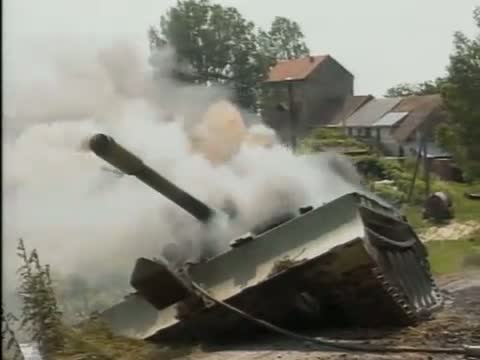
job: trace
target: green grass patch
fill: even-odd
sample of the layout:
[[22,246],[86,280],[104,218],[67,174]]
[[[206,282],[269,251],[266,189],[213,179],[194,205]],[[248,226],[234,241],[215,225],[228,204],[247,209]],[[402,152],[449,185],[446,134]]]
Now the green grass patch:
[[429,259],[433,273],[437,275],[451,273],[459,272],[466,269],[475,268],[480,269],[480,232],[478,232],[468,239],[462,240],[440,241],[431,241],[426,244],[429,254]]
[[452,198],[453,204],[455,211],[455,218],[459,221],[475,220],[480,221],[480,200],[475,200],[467,199],[465,196],[465,192],[478,192],[480,189],[480,185],[469,185],[453,183],[444,183],[445,189],[449,194]]
[[[473,185],[436,181],[433,187],[432,191],[443,191],[449,194],[452,200],[454,212],[454,219],[459,222],[472,221],[480,221],[480,200],[472,200],[465,197],[465,192],[480,192],[480,186],[477,184]],[[404,206],[403,212],[407,217],[409,222],[417,232],[433,225],[428,221],[422,219],[422,207],[419,205]]]
[[[428,241],[426,245],[429,252],[429,258],[432,268],[433,273],[438,275],[442,274],[458,272],[470,268],[480,268],[480,231],[476,231],[464,239],[458,240]],[[467,191],[473,192],[478,190],[479,185],[471,185],[436,181],[434,190],[447,192],[452,199],[455,217],[454,221],[458,222],[475,221],[480,221],[480,201],[467,199],[464,195]],[[423,220],[421,214],[423,209],[419,206],[412,206],[405,208],[404,212],[409,222],[418,233],[432,225],[429,221]]]

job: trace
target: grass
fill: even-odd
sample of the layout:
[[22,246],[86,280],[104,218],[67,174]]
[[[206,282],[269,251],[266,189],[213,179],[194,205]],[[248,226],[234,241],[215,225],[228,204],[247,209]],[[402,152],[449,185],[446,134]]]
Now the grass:
[[[436,181],[433,187],[434,191],[443,191],[448,193],[452,199],[455,221],[462,222],[474,220],[475,221],[480,221],[480,201],[468,199],[464,196],[465,192],[480,192],[480,185],[478,184],[473,185],[454,183],[449,183],[441,181]],[[409,206],[404,209],[404,213],[407,217],[409,222],[417,232],[433,225],[421,217],[422,210],[421,206]]]
[[470,239],[450,241],[431,241],[426,244],[429,254],[429,260],[433,274],[438,275],[460,272],[460,271],[472,268],[480,269],[480,232],[475,239]]
[[476,220],[480,220],[480,201],[467,199],[464,195],[466,191],[473,192],[480,192],[480,185],[468,185],[453,183],[449,183],[446,187],[446,191],[451,195],[455,211],[455,218],[459,221]]
[[[475,268],[480,269],[480,231],[476,231],[463,239],[457,240],[436,240],[427,242],[426,244],[429,254],[429,260],[434,274],[438,275],[459,272],[468,268]],[[454,221],[462,223],[468,221],[476,221],[480,222],[480,201],[468,199],[464,196],[465,192],[480,192],[480,184],[473,185],[453,183],[449,183],[438,181],[434,185],[434,190],[447,192],[451,197],[454,210]],[[434,224],[421,218],[422,208],[419,206],[409,206],[404,209],[404,213],[407,217],[408,221],[417,232],[421,232]]]
[[74,330],[70,329],[66,332],[66,346],[52,356],[52,359],[59,360],[95,359],[100,360],[153,360],[160,359],[165,360],[180,359],[192,352],[192,347],[185,347],[173,348],[158,346],[154,344],[139,340],[113,335],[108,328],[101,324],[97,324],[93,323],[88,324],[88,328]]
[[407,206],[403,211],[404,214],[407,218],[409,223],[417,232],[422,230],[430,226],[430,224],[422,218],[422,211],[421,207],[417,206]]

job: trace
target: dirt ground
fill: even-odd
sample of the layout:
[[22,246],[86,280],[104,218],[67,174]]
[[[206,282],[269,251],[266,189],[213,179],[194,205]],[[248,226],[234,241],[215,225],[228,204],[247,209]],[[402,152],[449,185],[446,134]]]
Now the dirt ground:
[[462,239],[479,230],[480,228],[480,222],[476,221],[469,221],[461,223],[454,221],[446,225],[436,226],[429,227],[429,229],[419,234],[420,239],[424,242],[434,240],[455,240]]
[[[480,272],[476,271],[442,277],[437,280],[445,296],[445,304],[444,309],[437,313],[433,319],[415,327],[394,331],[376,331],[360,329],[345,331],[332,331],[316,335],[346,339],[364,340],[368,343],[390,345],[457,347],[463,344],[480,345]],[[255,344],[247,344],[227,349],[218,349],[198,350],[188,355],[184,355],[177,359],[196,360],[295,360],[306,360],[323,359],[327,360],[364,359],[370,360],[391,359],[461,359],[465,357],[450,355],[413,354],[402,353],[398,354],[376,354],[354,353],[331,352],[313,345],[278,337],[274,337]]]

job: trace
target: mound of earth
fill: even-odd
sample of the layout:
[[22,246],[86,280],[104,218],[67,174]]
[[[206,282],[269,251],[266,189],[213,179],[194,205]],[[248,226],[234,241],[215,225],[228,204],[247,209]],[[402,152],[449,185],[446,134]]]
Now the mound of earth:
[[[363,329],[329,331],[309,335],[355,340],[362,340],[366,343],[391,346],[400,345],[412,346],[457,347],[467,344],[472,345],[480,345],[480,271],[471,272],[441,277],[437,280],[445,296],[445,307],[436,314],[434,318],[415,327],[378,331]],[[317,346],[279,337],[273,337],[255,345],[249,344],[240,345],[227,350],[222,348],[197,350],[188,355],[183,355],[181,359],[192,360],[279,360],[316,360],[365,359],[369,360],[404,359],[463,359],[463,356],[436,354],[410,354],[406,353],[394,354],[388,353],[382,354],[349,353],[328,351]]]

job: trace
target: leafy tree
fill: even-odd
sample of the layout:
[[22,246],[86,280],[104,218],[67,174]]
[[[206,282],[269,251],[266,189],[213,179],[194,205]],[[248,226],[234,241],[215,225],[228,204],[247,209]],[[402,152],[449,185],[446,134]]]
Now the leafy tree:
[[167,44],[167,41],[160,36],[158,30],[153,26],[149,28],[148,32],[149,44],[150,50],[160,49],[161,48]]
[[199,83],[219,83],[232,82],[238,103],[248,108],[256,108],[255,92],[256,84],[262,77],[264,70],[260,66],[258,47],[254,24],[244,19],[237,9],[216,4],[212,4],[209,0],[180,0],[161,18],[160,27],[160,34],[152,28],[149,33],[151,45],[158,47],[167,43],[174,47],[177,56],[180,63],[191,67],[195,75],[189,79]]
[[[415,95],[423,95],[441,93],[447,110],[449,114],[449,118],[447,122],[439,126],[436,131],[436,137],[438,142],[452,153],[463,168],[466,174],[476,178],[480,176],[480,126],[480,32],[473,39],[469,39],[464,33],[457,32],[454,37],[454,51],[450,58],[447,77],[416,84],[401,84],[387,90],[386,96],[391,97]],[[480,6],[474,9],[473,17],[478,28],[480,30]]]
[[262,31],[259,32],[259,42],[264,53],[268,56],[275,60],[286,60],[293,59],[308,55],[310,52],[304,40],[304,35],[298,23],[287,18],[283,17],[276,17],[272,23],[270,30],[268,32]]
[[434,81],[427,81],[420,83],[415,84],[403,83],[397,85],[387,90],[385,97],[403,97],[417,95],[423,95],[440,94],[445,81],[445,80],[440,78]]
[[474,39],[470,39],[464,34],[460,32],[456,33],[454,39],[455,50],[451,56],[448,71],[447,83],[443,90],[443,94],[446,106],[451,116],[446,124],[440,127],[437,132],[438,138],[445,147],[454,153],[459,161],[463,166],[468,175],[475,177],[480,177],[480,60],[480,6],[474,10],[474,16],[479,32]]
[[167,44],[175,49],[180,69],[190,68],[192,72],[177,71],[176,75],[181,79],[201,84],[219,83],[232,85],[236,102],[244,108],[255,110],[259,107],[260,84],[276,60],[308,54],[308,50],[303,40],[303,35],[298,24],[285,18],[277,17],[268,32],[257,30],[254,24],[243,17],[236,8],[222,6],[206,0],[178,0],[176,5],[168,10],[161,18],[159,29],[153,27],[148,31],[151,49],[160,48]]

